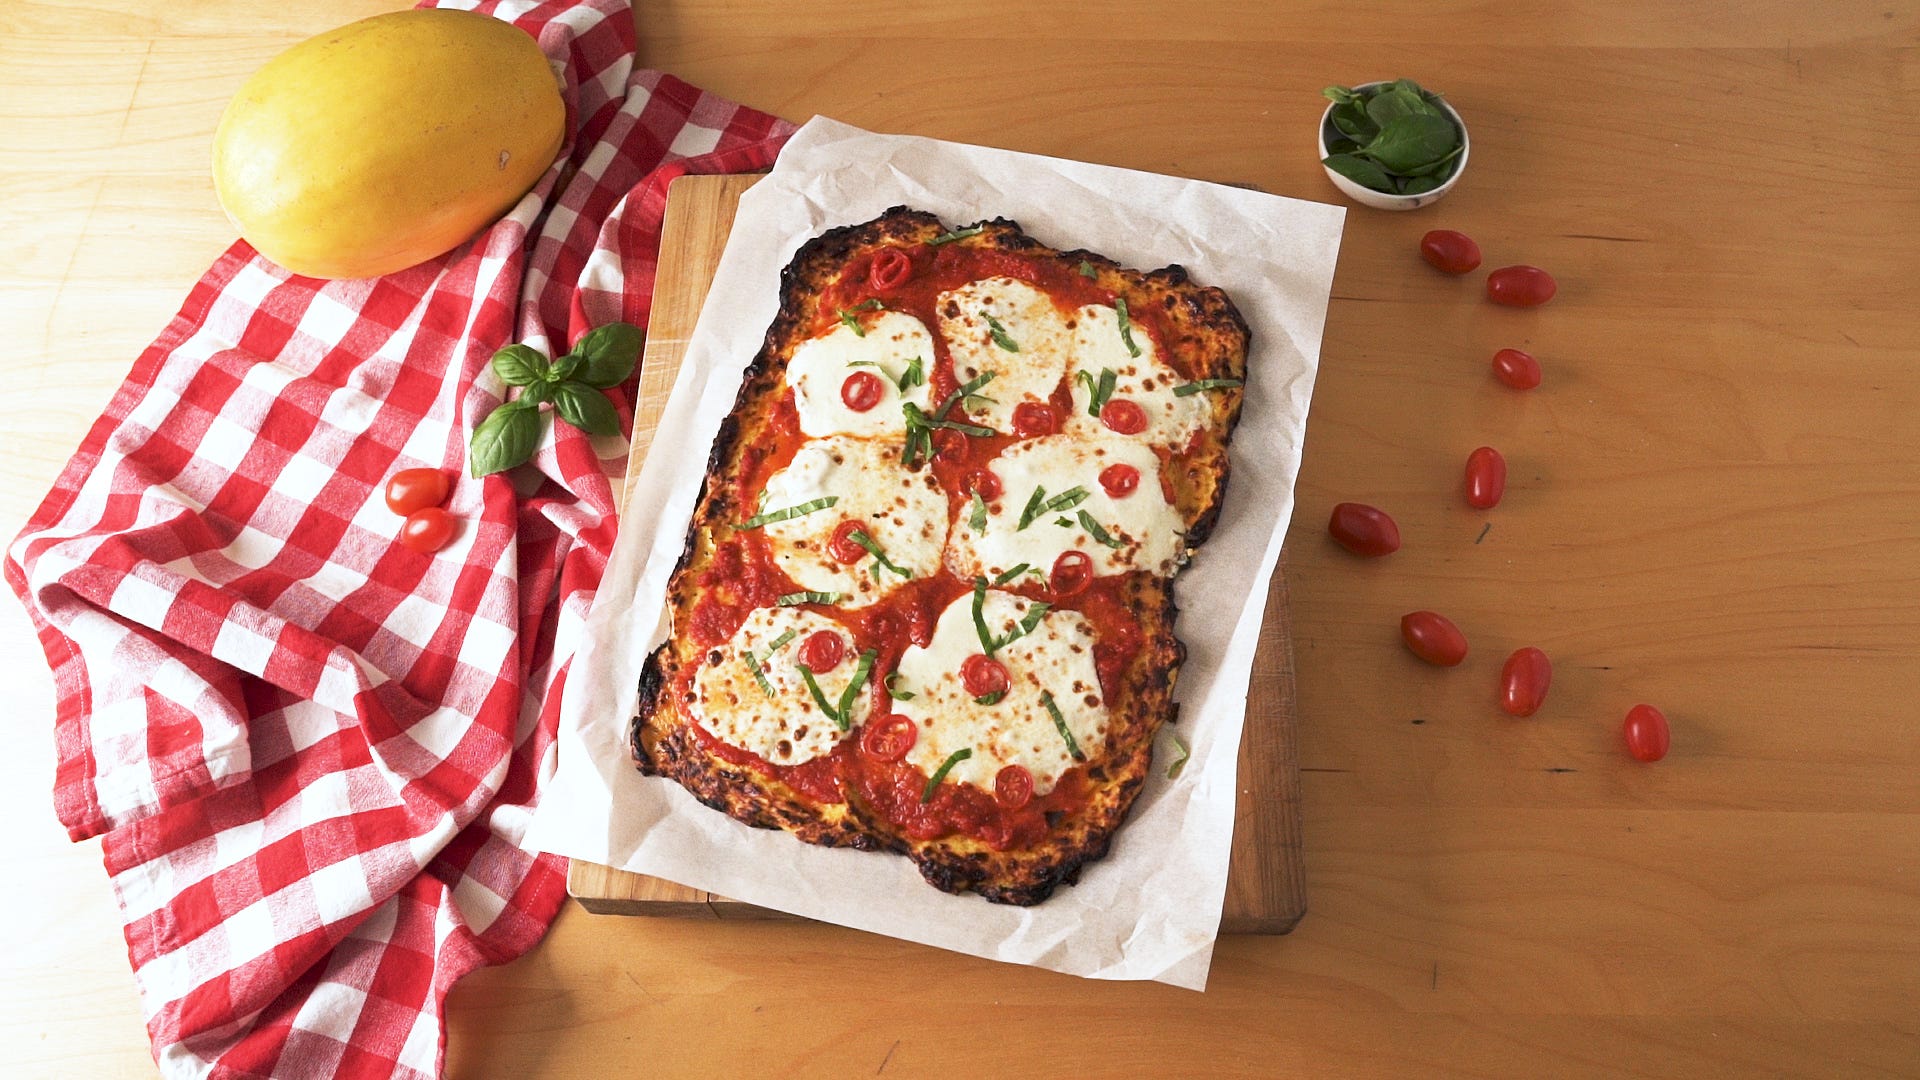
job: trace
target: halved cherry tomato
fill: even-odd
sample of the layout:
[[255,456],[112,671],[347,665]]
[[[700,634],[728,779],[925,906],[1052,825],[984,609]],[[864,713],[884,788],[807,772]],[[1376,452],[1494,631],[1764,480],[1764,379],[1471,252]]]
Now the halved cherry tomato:
[[964,464],[971,455],[971,446],[969,438],[961,432],[947,428],[937,429],[933,434],[936,458],[950,465]]
[[1670,730],[1668,722],[1660,710],[1648,704],[1637,704],[1629,710],[1623,723],[1623,735],[1629,754],[1640,762],[1655,762],[1666,756],[1670,746]]
[[1464,234],[1453,230],[1431,230],[1423,236],[1420,246],[1422,256],[1429,264],[1446,273],[1455,275],[1467,273],[1475,269],[1481,264],[1482,258],[1480,249],[1476,242]]
[[1542,650],[1532,647],[1524,647],[1512,653],[1503,666],[1501,677],[1500,707],[1509,714],[1518,717],[1532,716],[1543,703],[1550,685],[1552,672],[1550,660]]
[[431,468],[416,468],[399,471],[390,478],[385,489],[385,502],[394,513],[405,516],[422,509],[441,505],[449,494],[450,480],[444,471]]
[[983,468],[970,473],[969,484],[972,491],[980,495],[982,499],[991,502],[997,500],[1003,492],[1001,481],[991,469]]
[[828,551],[833,558],[842,563],[851,565],[860,561],[870,554],[865,548],[853,541],[852,534],[866,530],[864,523],[853,519],[848,519],[841,522],[835,529],[829,540]]
[[455,529],[455,519],[446,511],[438,507],[427,507],[411,513],[402,524],[399,535],[401,544],[415,553],[427,554],[440,550],[451,540]]
[[1052,434],[1056,428],[1056,419],[1052,408],[1044,403],[1029,401],[1017,405],[1012,416],[1015,433],[1023,437],[1037,437]]
[[1088,588],[1094,576],[1092,559],[1086,553],[1078,550],[1068,550],[1057,557],[1051,569],[1049,588],[1058,599],[1076,595]]
[[917,741],[917,727],[910,718],[897,714],[890,714],[869,722],[862,734],[859,747],[867,757],[884,762],[900,761]]
[[884,395],[884,382],[872,372],[862,370],[849,375],[843,383],[841,396],[847,407],[857,412],[869,411],[880,403]]
[[1149,421],[1145,410],[1135,402],[1128,399],[1115,398],[1108,401],[1101,409],[1100,419],[1105,426],[1120,434],[1127,435],[1138,434],[1146,430]]
[[1004,692],[1010,687],[1010,676],[1005,666],[1000,662],[983,654],[970,655],[962,665],[961,672],[963,684],[969,696],[980,697]]
[[1468,643],[1462,631],[1450,620],[1435,612],[1423,610],[1409,613],[1402,617],[1400,624],[1403,640],[1414,654],[1431,665],[1454,667],[1463,661],[1468,652]]
[[829,629],[813,632],[805,641],[801,650],[801,661],[816,674],[827,672],[838,666],[846,656],[846,644],[839,635]]
[[913,274],[913,264],[911,258],[898,248],[883,248],[875,254],[869,270],[869,284],[877,292],[890,292],[906,282]]
[[1018,809],[1028,804],[1034,795],[1034,783],[1031,773],[1025,768],[1017,764],[1008,764],[997,773],[994,786],[996,802],[1005,809]]
[[1493,357],[1492,368],[1499,381],[1512,388],[1520,390],[1528,390],[1539,386],[1542,380],[1542,369],[1538,360],[1530,354],[1521,350],[1508,348],[1499,350]]
[[1503,496],[1507,477],[1507,465],[1502,455],[1494,448],[1481,446],[1470,453],[1464,470],[1466,498],[1470,506],[1479,509],[1489,509],[1497,505]]
[[1099,475],[1099,482],[1110,497],[1120,498],[1130,494],[1137,488],[1140,478],[1139,470],[1134,466],[1123,463],[1116,463],[1103,470]]
[[1557,284],[1551,275],[1543,269],[1527,265],[1516,265],[1495,269],[1488,277],[1486,285],[1488,298],[1497,304],[1516,307],[1536,307],[1551,300],[1557,291]]
[[1349,502],[1338,504],[1333,508],[1328,527],[1333,538],[1350,552],[1367,557],[1383,556],[1398,550],[1401,544],[1400,533],[1394,520],[1383,511],[1368,505]]

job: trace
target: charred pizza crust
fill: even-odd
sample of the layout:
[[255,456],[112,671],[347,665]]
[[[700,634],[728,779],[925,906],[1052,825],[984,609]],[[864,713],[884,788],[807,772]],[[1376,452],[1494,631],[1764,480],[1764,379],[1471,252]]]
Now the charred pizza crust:
[[[1194,380],[1245,380],[1249,332],[1228,297],[1218,289],[1199,287],[1176,265],[1142,274],[1094,252],[1051,250],[1003,218],[951,232],[934,215],[897,206],[872,222],[830,230],[804,245],[782,273],[780,308],[712,447],[702,493],[666,599],[675,630],[646,663],[630,742],[640,771],[674,779],[704,804],[753,827],[782,829],[811,844],[894,851],[912,859],[928,883],[949,892],[974,892],[991,901],[1027,906],[1045,900],[1061,883],[1073,883],[1085,864],[1103,857],[1147,778],[1156,732],[1175,717],[1174,689],[1184,650],[1174,635],[1176,609],[1172,580],[1141,571],[1128,573],[1119,591],[1142,641],[1108,690],[1108,735],[1103,747],[1084,764],[1084,799],[1069,813],[1048,815],[1048,835],[1038,844],[1000,848],[959,830],[931,839],[915,839],[849,785],[835,801],[795,786],[784,772],[748,755],[724,753],[696,728],[688,679],[712,648],[696,643],[687,631],[697,604],[750,604],[745,583],[714,572],[735,523],[753,514],[745,482],[762,473],[781,432],[777,405],[788,389],[784,374],[795,349],[831,318],[835,284],[850,263],[883,248],[943,243],[963,253],[1008,253],[1070,266],[1079,277],[1126,300],[1134,313],[1152,312],[1159,346]],[[1200,433],[1161,472],[1192,549],[1205,541],[1217,518],[1228,477],[1228,446],[1243,400],[1239,388],[1201,395],[1208,412]]]

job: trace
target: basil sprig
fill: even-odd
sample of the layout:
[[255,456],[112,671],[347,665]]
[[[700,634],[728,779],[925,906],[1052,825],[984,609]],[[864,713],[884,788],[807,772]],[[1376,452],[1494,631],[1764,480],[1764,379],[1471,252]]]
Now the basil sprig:
[[1073,508],[1090,496],[1085,487],[1076,486],[1048,499],[1043,485],[1037,485],[1024,508],[1015,531],[1023,530],[1044,514],[1063,511]]
[[980,494],[976,490],[972,495],[971,513],[969,519],[969,526],[976,533],[984,532],[988,517],[988,506]]
[[883,686],[891,700],[911,701],[917,696],[916,692],[895,688],[895,681],[903,677],[896,671],[887,675],[883,681]]
[[1068,726],[1050,691],[1043,691],[1041,700],[1051,717],[1059,733],[1065,742],[1071,757],[1076,761],[1085,761],[1086,757]]
[[769,698],[775,697],[775,689],[767,677],[761,665],[750,649],[743,651],[742,655],[750,671],[765,695]]
[[1231,378],[1214,378],[1197,380],[1174,387],[1173,392],[1176,396],[1185,397],[1212,390],[1238,387],[1244,385],[1244,380]]
[[1093,265],[1087,260],[1083,259],[1078,262],[1078,273],[1083,277],[1091,279],[1097,277],[1097,272]]
[[523,388],[519,397],[495,407],[475,429],[469,444],[469,470],[475,478],[501,472],[527,462],[542,439],[545,415],[540,405],[550,403],[561,419],[588,434],[606,436],[620,434],[619,413],[602,391],[623,383],[633,372],[644,339],[640,329],[620,321],[585,333],[568,354],[551,363],[536,348],[523,344],[508,344],[490,359],[491,370],[506,386]]
[[1076,373],[1076,380],[1086,387],[1089,394],[1088,415],[1097,418],[1117,387],[1117,374],[1113,369],[1103,368],[1097,379],[1088,371],[1080,371]]
[[848,534],[847,538],[870,554],[876,561],[872,571],[875,581],[879,580],[879,571],[883,568],[892,572],[904,579],[911,579],[913,575],[907,570],[891,562],[880,547],[865,530],[856,529]]
[[841,323],[851,329],[857,337],[864,337],[866,333],[865,329],[858,317],[858,313],[868,311],[879,310],[884,307],[883,303],[876,298],[871,298],[850,309],[838,309],[838,316]]
[[862,685],[866,682],[877,654],[875,649],[862,650],[854,675],[836,703],[829,703],[809,666],[802,662],[796,665],[802,676],[817,707],[834,721],[840,731],[850,730],[852,706]]
[[1166,771],[1167,779],[1176,779],[1184,769],[1191,757],[1191,752],[1187,743],[1176,733],[1171,735],[1172,740],[1179,753],[1179,757],[1170,763]]
[[1086,510],[1082,509],[1077,513],[1079,524],[1098,542],[1112,549],[1117,549],[1124,546],[1124,542],[1114,537],[1096,520]]
[[755,529],[767,524],[788,520],[831,507],[838,501],[838,496],[825,496],[797,505],[757,514],[740,524],[738,528],[742,530]]
[[776,601],[776,606],[792,606],[809,603],[820,604],[836,604],[842,597],[841,593],[827,591],[803,591],[779,596]]
[[1456,124],[1439,106],[1440,96],[1405,78],[1361,91],[1332,85],[1322,93],[1335,104],[1327,119],[1331,129],[1325,133],[1329,156],[1322,160],[1327,167],[1365,187],[1388,194],[1413,195],[1434,191],[1451,176],[1464,149],[1463,135]]
[[976,395],[977,391],[997,376],[994,371],[985,371],[954,390],[931,414],[911,402],[903,402],[902,409],[906,433],[901,459],[902,464],[911,465],[932,455],[932,431],[943,428],[958,431],[969,436],[986,437],[996,433],[990,428],[947,419],[947,414],[957,404]]
[[1131,357],[1136,358],[1142,356],[1142,350],[1135,341],[1132,334],[1132,326],[1129,309],[1125,297],[1115,299],[1115,307],[1119,332],[1123,342]]
[[1019,352],[1020,348],[1018,344],[1007,332],[1005,327],[993,315],[983,312],[982,314],[989,326],[990,335],[994,343],[1003,350],[1009,352]]
[[928,246],[939,246],[959,240],[978,235],[984,231],[984,224],[958,230],[952,230],[941,234],[927,241]]
[[[984,602],[989,585],[988,578],[975,577],[971,613],[975,629],[985,655],[992,657],[1000,649],[1033,632],[1051,609],[1050,605],[1044,602],[1031,602],[1018,625],[1005,638],[994,635],[988,626],[984,614]],[[1000,576],[993,584],[1001,584],[1027,569],[1024,564]]]
[[972,754],[971,748],[964,748],[955,751],[946,758],[929,779],[924,789],[920,800],[922,804],[930,802],[941,783],[955,765],[970,758]]

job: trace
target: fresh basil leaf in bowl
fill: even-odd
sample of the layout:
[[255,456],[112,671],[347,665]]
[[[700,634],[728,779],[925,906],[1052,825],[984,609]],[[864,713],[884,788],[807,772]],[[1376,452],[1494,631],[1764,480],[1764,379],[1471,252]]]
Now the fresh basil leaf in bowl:
[[1470,143],[1463,120],[1443,98],[1408,79],[1361,84],[1354,87],[1330,86],[1323,93],[1330,102],[1322,117],[1319,139],[1320,158],[1335,187],[1366,206],[1397,210],[1412,209],[1435,201],[1451,189],[1466,165]]

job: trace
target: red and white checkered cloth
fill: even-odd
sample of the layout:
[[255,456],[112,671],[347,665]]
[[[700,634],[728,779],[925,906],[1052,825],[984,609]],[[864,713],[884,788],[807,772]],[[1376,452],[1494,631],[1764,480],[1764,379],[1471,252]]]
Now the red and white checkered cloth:
[[[634,24],[627,0],[470,4],[533,34],[564,80],[573,138],[554,167],[512,213],[455,253],[383,279],[332,283],[291,276],[238,243],[211,268],[120,389],[9,553],[5,574],[33,617],[58,685],[56,810],[76,840],[101,834],[157,1061],[167,1076],[438,1076],[444,1059],[443,998],[464,972],[517,957],[539,940],[564,897],[562,861],[519,847],[551,760],[560,691],[615,532],[613,493],[628,447],[557,424],[529,467],[476,481],[463,473],[468,435],[506,390],[488,370],[490,354],[512,340],[559,352],[591,327],[619,319],[646,325],[667,181],[685,173],[764,169],[792,127],[634,65]],[[464,523],[452,546],[430,557],[405,551],[380,491],[394,471],[425,464],[459,475],[448,507]],[[632,382],[610,395],[629,419]]]

